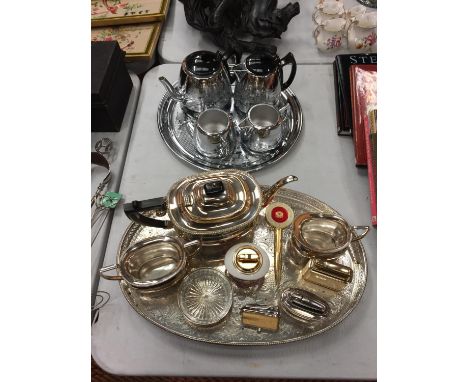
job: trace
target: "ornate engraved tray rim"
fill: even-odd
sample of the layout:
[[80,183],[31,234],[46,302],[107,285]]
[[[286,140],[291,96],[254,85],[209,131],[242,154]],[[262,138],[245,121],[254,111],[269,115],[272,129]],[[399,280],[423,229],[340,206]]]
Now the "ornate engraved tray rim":
[[[133,297],[141,292],[127,285],[124,281],[120,281],[120,288],[127,301],[136,312],[155,325],[169,332],[185,338],[201,342],[225,345],[242,346],[260,346],[280,344],[293,342],[309,338],[322,333],[334,327],[340,323],[352,312],[359,302],[364,292],[367,280],[367,263],[365,251],[360,241],[355,241],[341,258],[349,258],[354,268],[360,266],[359,279],[355,273],[352,283],[346,287],[355,291],[349,299],[344,298],[348,303],[345,310],[332,313],[331,317],[336,317],[329,324],[318,330],[305,327],[299,323],[295,323],[290,321],[288,325],[305,330],[304,334],[276,340],[240,341],[215,340],[198,336],[197,333],[210,333],[210,330],[217,330],[222,325],[224,330],[227,324],[218,324],[212,328],[199,328],[191,326],[184,321],[183,325],[193,328],[193,334],[186,333],[181,330],[181,325],[176,321],[172,322],[173,328],[160,322],[146,310],[140,308]],[[319,200],[297,191],[284,188],[279,190],[273,201],[289,202],[294,211],[300,202],[310,210],[317,210],[322,212],[339,214],[336,210]],[[165,231],[174,231],[147,227],[143,227],[135,223],[131,223],[126,230],[120,242],[117,257],[117,262],[126,247],[125,242],[132,243],[139,241],[130,239],[137,237],[142,230],[157,230],[156,234],[161,234]],[[281,312],[280,325],[280,331],[276,333],[261,332],[274,337],[281,331],[282,320],[287,317],[285,313]],[[236,303],[235,299],[229,316],[237,314],[234,310]],[[263,217],[257,229],[266,227]],[[255,337],[256,330],[245,328],[245,330],[251,331],[251,337]],[[180,310],[177,304],[177,295],[175,292],[175,310]],[[173,288],[178,290],[179,284]],[[233,284],[234,295],[236,289]],[[272,267],[269,273],[273,274]],[[272,251],[268,251],[270,256]],[[362,261],[357,262],[357,258]],[[343,293],[339,292],[337,296]]]
[[[237,154],[243,158],[243,162],[239,161],[230,161],[226,164],[223,159],[215,160],[201,157],[194,148],[188,149],[179,141],[174,123],[169,123],[168,119],[173,119],[174,110],[180,103],[171,98],[168,92],[165,93],[159,105],[157,113],[157,123],[159,132],[167,147],[179,158],[193,166],[205,170],[214,170],[219,169],[234,168],[246,171],[257,171],[282,159],[291,149],[296,143],[301,133],[303,124],[303,115],[301,106],[297,97],[292,90],[289,88],[281,93],[283,100],[289,104],[289,131],[286,139],[280,147],[270,153],[253,156],[245,153],[243,149],[239,151],[243,154]],[[234,112],[234,107],[232,103],[230,112]],[[177,88],[177,82],[173,86]]]

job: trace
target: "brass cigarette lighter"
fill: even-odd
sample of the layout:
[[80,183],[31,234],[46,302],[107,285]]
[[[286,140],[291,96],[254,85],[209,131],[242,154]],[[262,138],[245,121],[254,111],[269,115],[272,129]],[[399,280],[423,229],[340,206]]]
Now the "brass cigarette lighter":
[[301,272],[302,278],[306,281],[326,288],[335,291],[341,291],[346,285],[352,281],[353,275],[352,269],[343,265],[327,260],[315,259],[311,259],[303,269]]
[[260,330],[263,329],[276,332],[279,328],[279,318],[280,316],[278,307],[274,306],[260,305],[246,305],[241,308],[241,317],[242,325],[246,327],[255,328]]

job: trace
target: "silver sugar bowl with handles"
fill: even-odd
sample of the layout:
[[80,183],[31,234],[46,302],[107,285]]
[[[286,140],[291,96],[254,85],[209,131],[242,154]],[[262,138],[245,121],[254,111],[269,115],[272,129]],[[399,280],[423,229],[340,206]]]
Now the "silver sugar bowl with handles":
[[[337,215],[314,212],[306,212],[296,217],[293,224],[291,238],[289,242],[289,251],[290,259],[297,265],[305,265],[311,258],[325,260],[332,260],[341,257],[351,244],[364,238],[369,231],[370,226],[353,226],[341,217]],[[359,234],[355,231],[363,231]]]
[[[293,53],[289,53],[282,58],[276,55],[268,53],[254,53],[246,58],[245,62],[241,68],[235,67],[234,71],[238,78],[235,89],[234,96],[235,105],[237,110],[243,113],[247,113],[250,108],[256,104],[264,103],[272,105],[276,105],[280,98],[281,92],[287,89],[292,83],[295,77],[297,66]],[[283,67],[287,65],[291,65],[291,71],[288,79],[284,82]]]
[[195,112],[201,112],[209,108],[230,109],[232,94],[231,83],[235,81],[235,76],[230,74],[229,69],[228,61],[229,56],[220,52],[200,51],[196,51],[187,56],[182,62],[179,77],[179,82],[176,88],[164,77],[159,78],[169,93],[171,97],[178,101],[182,102],[183,106],[190,111]]
[[[128,247],[118,259],[116,264],[104,267],[100,269],[100,276],[109,280],[123,281],[135,288],[142,289],[150,289],[154,291],[162,291],[179,282],[183,278],[187,271],[189,258],[193,256],[200,250],[201,243],[198,239],[187,243],[175,237],[163,236],[157,236],[142,240]],[[107,272],[111,270],[117,270],[117,275],[108,275]]]

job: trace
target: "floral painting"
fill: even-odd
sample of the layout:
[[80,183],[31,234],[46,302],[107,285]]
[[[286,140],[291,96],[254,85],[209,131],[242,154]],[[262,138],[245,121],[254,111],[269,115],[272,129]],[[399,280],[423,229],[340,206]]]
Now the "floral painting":
[[92,29],[91,38],[92,41],[117,41],[121,49],[125,51],[127,55],[138,55],[149,54],[150,47],[155,45],[155,41],[152,41],[158,36],[154,32],[155,28],[160,28],[159,23],[154,24],[140,24],[127,26],[105,27]]
[[137,21],[137,18],[146,18],[146,22],[151,17],[155,20],[163,18],[164,7],[166,2],[165,0],[91,0],[91,17],[93,25],[97,23],[102,24],[107,21],[114,23],[118,20],[122,23],[127,22],[131,24],[132,20],[125,21],[125,18],[133,18]]

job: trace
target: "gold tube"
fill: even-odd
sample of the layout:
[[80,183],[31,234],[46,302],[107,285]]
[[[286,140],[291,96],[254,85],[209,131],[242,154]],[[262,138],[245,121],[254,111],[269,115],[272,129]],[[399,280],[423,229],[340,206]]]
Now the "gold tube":
[[282,268],[282,260],[281,256],[282,248],[282,229],[280,228],[275,228],[274,239],[274,253],[275,275],[275,280],[277,285],[279,285],[280,284]]

